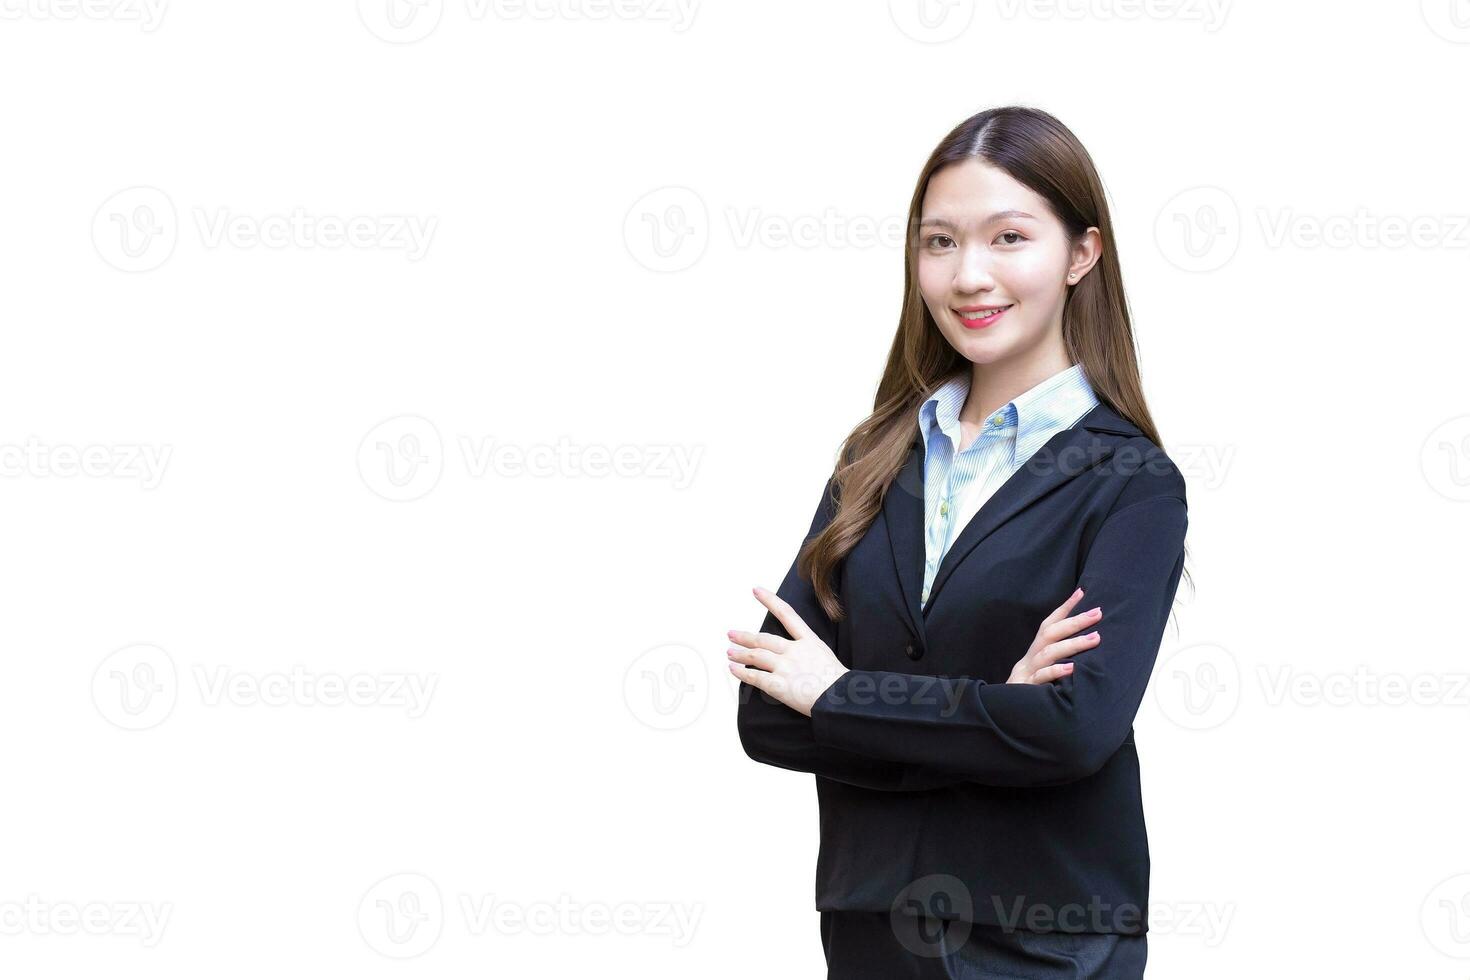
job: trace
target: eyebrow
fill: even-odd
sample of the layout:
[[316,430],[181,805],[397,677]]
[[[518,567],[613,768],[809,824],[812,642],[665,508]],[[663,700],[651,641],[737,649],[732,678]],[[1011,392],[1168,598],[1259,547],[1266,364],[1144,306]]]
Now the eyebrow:
[[[1034,215],[1020,210],[1009,209],[996,212],[983,219],[980,224],[985,225],[1004,218],[1024,218],[1036,220]],[[947,219],[939,217],[928,217],[920,220],[920,226],[933,225],[951,228],[956,228],[955,224]]]

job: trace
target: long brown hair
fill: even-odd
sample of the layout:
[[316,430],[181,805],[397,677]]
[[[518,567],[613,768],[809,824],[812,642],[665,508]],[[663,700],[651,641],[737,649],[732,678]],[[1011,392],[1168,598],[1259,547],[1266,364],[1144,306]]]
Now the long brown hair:
[[982,111],[959,124],[937,146],[922,169],[910,203],[905,248],[904,295],[898,327],[876,395],[873,412],[844,438],[833,475],[838,508],[832,522],[800,552],[798,569],[813,585],[823,609],[835,623],[844,615],[830,576],[876,518],[887,488],[904,464],[914,439],[919,405],[947,378],[970,363],[942,336],[923,299],[917,283],[918,221],[930,179],[941,167],[975,158],[997,167],[1044,198],[1075,245],[1089,226],[1100,230],[1102,256],[1077,285],[1068,287],[1062,318],[1062,339],[1073,363],[1080,363],[1097,397],[1138,427],[1155,445],[1163,445],[1145,403],[1112,226],[1103,187],[1089,154],[1072,132],[1052,115],[1031,107],[1007,106]]

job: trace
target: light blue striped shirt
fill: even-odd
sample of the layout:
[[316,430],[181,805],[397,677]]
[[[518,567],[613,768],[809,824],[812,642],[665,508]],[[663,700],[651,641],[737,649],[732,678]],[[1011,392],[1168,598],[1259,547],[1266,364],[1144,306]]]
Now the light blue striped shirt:
[[963,451],[957,451],[963,437],[958,416],[969,393],[971,373],[969,366],[943,384],[920,406],[918,422],[924,449],[926,564],[921,602],[926,603],[939,567],[955,538],[991,495],[1055,434],[1071,427],[1099,402],[1079,362],[1049,377],[990,414],[974,442]]

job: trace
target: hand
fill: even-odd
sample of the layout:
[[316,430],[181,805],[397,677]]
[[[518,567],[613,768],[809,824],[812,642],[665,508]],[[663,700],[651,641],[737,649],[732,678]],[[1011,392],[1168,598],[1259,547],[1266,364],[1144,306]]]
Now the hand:
[[1056,663],[1062,659],[1090,649],[1100,642],[1100,636],[1095,630],[1083,636],[1067,639],[1079,630],[1100,621],[1102,613],[1100,606],[1076,616],[1069,616],[1070,611],[1082,597],[1083,591],[1079,587],[1068,599],[1043,621],[1030,649],[1014,666],[1007,683],[1023,683],[1042,684],[1057,680],[1073,672],[1073,663]]
[[810,717],[812,705],[847,669],[823,640],[814,633],[787,602],[768,590],[757,587],[752,591],[789,633],[791,640],[774,634],[731,630],[726,635],[737,645],[727,650],[730,671],[743,682],[759,689],[804,715]]

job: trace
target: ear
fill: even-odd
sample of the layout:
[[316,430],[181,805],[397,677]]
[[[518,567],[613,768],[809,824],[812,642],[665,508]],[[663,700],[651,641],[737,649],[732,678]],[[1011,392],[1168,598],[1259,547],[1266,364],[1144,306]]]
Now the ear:
[[1067,285],[1075,285],[1081,282],[1086,275],[1098,262],[1102,253],[1102,242],[1099,229],[1094,226],[1087,229],[1072,248],[1068,270]]

